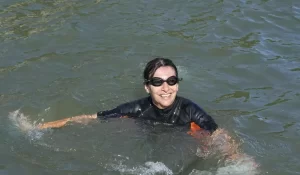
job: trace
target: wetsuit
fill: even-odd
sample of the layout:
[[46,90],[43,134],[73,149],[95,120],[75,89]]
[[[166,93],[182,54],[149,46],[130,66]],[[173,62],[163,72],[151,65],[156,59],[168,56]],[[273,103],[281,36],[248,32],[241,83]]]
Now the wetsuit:
[[134,118],[140,118],[153,121],[172,124],[184,126],[190,126],[191,122],[194,122],[203,129],[212,132],[216,130],[218,126],[217,125],[211,116],[210,116],[196,104],[189,100],[182,97],[177,96],[173,104],[169,107],[165,109],[160,109],[155,106],[152,101],[152,99],[150,96],[141,99],[123,104],[111,110],[103,111],[97,113],[98,118],[106,118],[126,116]]

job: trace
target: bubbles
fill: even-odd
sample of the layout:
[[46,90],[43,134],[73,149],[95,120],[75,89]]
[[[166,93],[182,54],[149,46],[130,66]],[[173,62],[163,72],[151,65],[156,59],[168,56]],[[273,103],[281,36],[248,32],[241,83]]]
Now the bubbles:
[[31,120],[17,109],[16,111],[12,112],[9,113],[9,118],[14,126],[15,127],[18,129],[28,137],[29,137],[30,140],[36,140],[40,139],[43,135],[44,133],[36,127],[36,122],[29,121]]

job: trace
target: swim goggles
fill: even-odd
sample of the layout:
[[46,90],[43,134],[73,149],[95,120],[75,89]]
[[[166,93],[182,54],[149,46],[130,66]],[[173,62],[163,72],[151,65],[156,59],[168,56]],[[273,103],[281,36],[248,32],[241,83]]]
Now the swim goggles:
[[161,78],[157,77],[154,77],[148,80],[145,80],[146,85],[147,84],[150,84],[157,87],[162,85],[165,81],[168,85],[172,86],[176,84],[183,79],[181,77],[179,80],[179,78],[175,76],[172,76],[170,77],[165,80]]

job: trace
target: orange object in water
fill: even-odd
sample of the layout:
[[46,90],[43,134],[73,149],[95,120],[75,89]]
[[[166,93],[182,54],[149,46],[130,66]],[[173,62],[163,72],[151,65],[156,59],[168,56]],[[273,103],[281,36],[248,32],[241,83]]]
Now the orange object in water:
[[204,137],[205,134],[206,133],[201,131],[205,131],[195,123],[193,122],[191,122],[190,131],[187,132],[188,134],[194,137],[199,139]]
[[191,125],[190,128],[192,132],[198,131],[202,129],[202,128],[199,127],[196,123],[192,122],[191,121]]

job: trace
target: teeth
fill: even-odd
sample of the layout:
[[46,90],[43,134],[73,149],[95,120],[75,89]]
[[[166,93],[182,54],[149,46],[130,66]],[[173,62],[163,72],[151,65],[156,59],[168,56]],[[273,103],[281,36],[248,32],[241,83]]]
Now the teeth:
[[164,97],[169,97],[170,95],[171,94],[167,94],[163,95],[160,96]]

